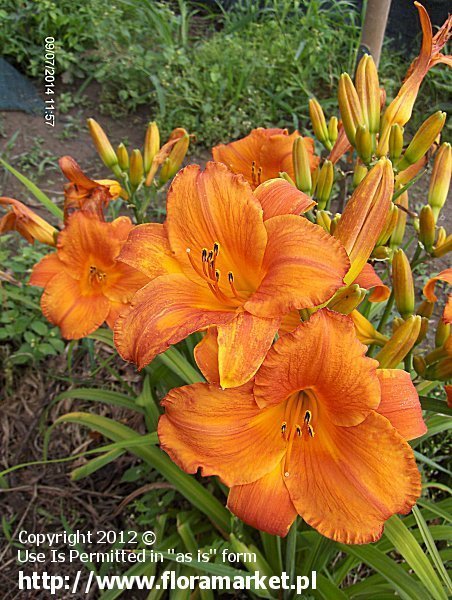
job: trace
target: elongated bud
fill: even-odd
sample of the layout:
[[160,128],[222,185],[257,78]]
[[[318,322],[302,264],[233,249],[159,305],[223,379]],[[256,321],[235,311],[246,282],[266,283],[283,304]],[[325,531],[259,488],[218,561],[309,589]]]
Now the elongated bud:
[[131,154],[130,161],[129,176],[132,187],[137,188],[142,181],[144,177],[143,158],[140,149],[134,149]]
[[436,246],[440,246],[445,243],[446,239],[447,239],[447,235],[446,231],[444,227],[439,227],[437,234],[436,241]]
[[181,166],[188,150],[189,144],[189,136],[186,132],[176,143],[173,147],[168,157],[163,164],[160,174],[160,183],[165,183],[170,179],[176,175]]
[[328,133],[329,139],[332,144],[332,145],[336,142],[338,135],[338,120],[336,116],[332,116],[329,121],[328,126]]
[[400,326],[404,323],[404,319],[400,317],[396,317],[393,319],[392,326],[392,330],[393,334],[395,333]]
[[429,318],[432,316],[434,307],[434,303],[427,300],[423,300],[420,304],[416,311],[416,314],[420,315],[422,317]]
[[436,223],[440,212],[446,201],[448,194],[452,172],[452,149],[450,143],[444,143],[437,152],[435,158],[430,183],[428,195],[428,202],[432,209]]
[[145,174],[149,172],[154,158],[160,149],[160,134],[158,126],[156,122],[150,122],[147,128],[145,137],[143,161]]
[[391,126],[389,138],[389,157],[391,161],[396,162],[400,157],[402,153],[403,149],[404,142],[403,133],[404,129],[397,123]]
[[355,310],[349,314],[353,321],[358,339],[363,343],[367,345],[371,345],[374,344],[380,346],[384,346],[388,339],[387,337],[376,330],[370,321],[368,321],[359,311]]
[[377,69],[373,59],[370,55],[365,54],[360,61],[356,71],[355,84],[358,96],[360,101],[364,122],[367,126],[370,133],[374,134],[378,133],[380,125],[380,90]]
[[318,165],[311,174],[311,196],[314,196],[315,192],[316,192],[319,175],[320,171],[320,167]]
[[384,226],[377,241],[377,246],[383,246],[388,240],[394,230],[397,222],[398,214],[398,210],[395,204],[391,203]]
[[358,159],[355,164],[353,176],[353,188],[356,188],[361,182],[367,174],[368,170],[366,166],[362,164],[362,162]]
[[323,110],[321,106],[316,99],[313,98],[309,100],[309,109],[310,117],[314,133],[317,139],[329,150],[331,151],[332,145],[329,139],[329,135]]
[[426,369],[426,363],[423,357],[419,355],[417,355],[413,357],[413,365],[414,369],[418,375],[424,378]]
[[372,252],[385,223],[390,206],[393,193],[394,183],[392,166],[389,160],[381,158],[369,172],[353,193],[347,204],[334,234],[343,244],[351,261],[351,267],[344,280],[346,284],[351,284],[362,270]]
[[129,167],[129,156],[126,148],[124,144],[122,143],[118,145],[116,152],[117,157],[119,165],[122,171],[127,171]]
[[89,118],[87,122],[90,132],[92,138],[98,153],[105,165],[112,170],[118,166],[118,158],[107,136],[101,126],[93,119]]
[[357,308],[364,298],[366,294],[366,290],[359,287],[358,283],[342,288],[336,292],[332,299],[328,303],[327,307],[332,310],[347,315]]
[[412,349],[419,335],[421,324],[421,316],[411,316],[398,328],[391,338],[382,349],[374,358],[379,362],[381,368],[396,368],[398,365]]
[[354,85],[348,74],[345,73],[340,76],[338,91],[338,99],[340,112],[343,126],[349,141],[354,147],[355,144],[355,134],[357,126],[365,124],[358,95]]
[[452,251],[452,234],[449,234],[442,244],[436,246],[432,254],[436,257],[441,257],[448,253],[448,252]]
[[421,318],[421,325],[419,334],[415,344],[416,345],[420,344],[425,338],[427,334],[429,326],[429,322],[428,318],[422,317]]
[[330,234],[333,235],[334,235],[341,218],[341,216],[340,214],[336,214],[331,221],[330,228]]
[[430,205],[424,205],[420,211],[419,216],[419,239],[420,241],[428,252],[431,252],[435,241],[435,220],[434,216],[433,211]]
[[376,246],[372,252],[371,254],[371,258],[376,260],[383,261],[387,260],[391,258],[393,253],[392,249],[386,246]]
[[395,202],[395,204],[398,208],[397,209],[397,219],[395,227],[391,235],[390,242],[390,247],[394,249],[398,248],[402,243],[404,238],[407,218],[407,213],[403,208],[408,209],[408,192],[406,191],[400,195]]
[[413,314],[414,310],[415,301],[414,284],[410,264],[406,255],[402,249],[399,249],[394,252],[392,267],[392,275],[394,296],[397,308],[402,317],[406,319]]
[[296,187],[296,184],[287,172],[279,172],[279,177],[283,179],[295,187]]
[[326,159],[319,172],[318,179],[316,185],[316,197],[318,204],[318,209],[324,209],[329,201],[334,181],[334,168],[333,163]]
[[429,149],[444,126],[446,118],[446,113],[439,111],[437,111],[424,122],[414,136],[397,166],[398,170],[402,171],[418,161]]
[[446,381],[452,378],[452,357],[448,357],[441,360],[437,363],[428,367],[425,373],[425,380],[435,381],[434,380]]
[[442,318],[440,318],[436,329],[435,338],[435,346],[438,348],[443,346],[450,335],[451,331],[451,327],[449,323],[445,323]]
[[328,233],[330,232],[331,223],[331,219],[329,213],[326,211],[322,210],[318,210],[316,216],[316,224],[320,226]]
[[372,156],[372,140],[371,135],[368,129],[367,125],[358,125],[356,129],[355,136],[355,146],[358,154],[364,163],[368,165],[371,160]]
[[297,137],[293,145],[293,164],[296,184],[298,189],[308,194],[311,192],[312,186],[312,180],[311,175],[309,155],[303,139],[302,137]]

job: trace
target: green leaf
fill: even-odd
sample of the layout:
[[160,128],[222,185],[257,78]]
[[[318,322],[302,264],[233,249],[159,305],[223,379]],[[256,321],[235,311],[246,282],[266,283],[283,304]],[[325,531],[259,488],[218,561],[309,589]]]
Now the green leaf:
[[73,481],[77,481],[92,474],[118,458],[125,453],[125,449],[116,449],[105,453],[91,460],[84,465],[75,469],[71,473],[71,478]]
[[88,335],[87,338],[104,343],[110,347],[115,348],[112,331],[106,328],[99,328],[94,332]]
[[149,431],[156,431],[158,422],[161,413],[154,398],[153,398],[150,381],[150,376],[148,373],[143,380],[143,385],[141,394],[137,397],[136,402],[137,405],[143,408],[146,416],[146,420]]
[[162,361],[171,371],[177,375],[188,384],[191,384],[205,381],[203,377],[177,349],[173,345],[164,354],[159,355]]
[[386,521],[384,532],[385,536],[390,540],[396,549],[404,558],[419,578],[434,600],[447,600],[447,596],[435,570],[422,549],[412,534],[399,517],[395,515]]
[[349,597],[342,591],[333,583],[320,573],[317,573],[317,589],[312,591],[315,596],[321,598],[325,600],[345,600]]
[[69,398],[97,402],[101,402],[125,408],[137,412],[144,413],[144,408],[138,405],[135,400],[131,400],[127,395],[118,392],[93,388],[76,388],[74,389],[68,390],[59,394],[55,400],[57,402],[63,399]]
[[39,201],[47,208],[47,210],[60,220],[64,217],[63,211],[53,203],[51,199],[43,192],[30,180],[15,169],[4,160],[0,158],[0,163],[18,179],[35,197]]
[[446,401],[435,398],[420,396],[420,400],[422,409],[428,411],[441,414],[446,415],[452,416],[452,408],[448,407]]

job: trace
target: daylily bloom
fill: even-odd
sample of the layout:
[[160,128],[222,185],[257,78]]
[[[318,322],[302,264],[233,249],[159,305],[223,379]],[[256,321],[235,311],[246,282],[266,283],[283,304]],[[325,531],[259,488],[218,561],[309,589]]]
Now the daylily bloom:
[[30,243],[34,243],[35,240],[48,245],[55,246],[56,242],[56,236],[58,232],[55,228],[26,206],[21,202],[12,198],[6,197],[0,197],[0,205],[10,207],[6,214],[0,220],[0,234],[10,231],[16,231],[26,239]]
[[[175,128],[171,133],[166,143],[156,152],[156,147],[160,142],[159,134],[157,140],[157,133],[154,127],[154,140],[151,142],[156,145],[152,150],[152,160],[146,154],[145,169],[147,171],[147,163],[151,163],[147,174],[145,183],[146,187],[151,185],[158,170],[162,165],[162,171],[168,171],[165,173],[160,173],[161,184],[167,182],[177,171],[181,166],[189,146],[190,137],[187,131],[183,128]],[[148,148],[147,154],[151,154]],[[164,169],[166,163],[166,169]]]
[[[348,269],[349,261],[341,244],[322,229],[300,216],[287,212],[301,210],[296,195],[305,200],[306,196],[291,186],[291,194],[284,192],[289,183],[278,181],[264,185],[254,194],[242,176],[232,174],[222,163],[209,163],[203,173],[197,165],[187,167],[176,175],[168,194],[166,224],[143,224],[133,229],[120,256],[121,260],[146,274],[152,281],[135,295],[130,309],[120,316],[115,326],[115,343],[121,356],[142,368],[157,355],[194,332],[214,325],[218,327],[219,363],[222,387],[234,387],[246,382],[256,372],[272,342],[284,315],[294,310],[316,306],[328,301],[343,284],[343,277]],[[275,199],[274,191],[282,186],[281,197]],[[273,200],[266,203],[266,193]]]
[[[296,131],[289,135],[287,129],[266,128],[258,128],[251,131],[249,135],[232,143],[216,145],[212,150],[214,160],[225,164],[234,173],[243,175],[253,189],[269,179],[277,178],[280,172],[286,172],[295,181],[295,176],[292,161],[292,150],[295,139],[301,135]],[[320,159],[314,153],[314,143],[311,138],[303,137],[310,159],[311,172],[317,167]]]
[[[350,317],[322,309],[291,333],[284,335],[272,346],[254,380],[237,389],[223,390],[211,383],[200,383],[172,390],[162,402],[166,412],[159,420],[158,431],[161,446],[184,471],[195,474],[199,468],[203,476],[216,475],[230,488],[228,508],[247,523],[271,534],[285,536],[297,513],[309,524],[325,536],[342,543],[363,544],[380,539],[384,523],[391,515],[408,513],[421,493],[421,484],[412,449],[405,440],[420,436],[426,431],[418,396],[408,373],[400,370],[378,370],[376,361],[364,356],[366,348],[356,338]],[[216,359],[203,363],[205,377],[215,376]]]
[[69,219],[68,224],[58,237],[57,251],[43,258],[33,269],[30,284],[45,288],[41,300],[41,306],[44,316],[52,323],[60,327],[63,337],[67,339],[77,339],[92,333],[105,322],[112,328],[119,312],[126,307],[135,292],[148,282],[148,278],[140,272],[125,264],[117,261],[117,257],[133,226],[129,218],[121,217],[110,223],[101,221],[93,215],[82,212],[75,212]]
[[110,201],[117,198],[125,193],[118,182],[113,180],[93,180],[86,176],[76,161],[71,156],[64,156],[58,160],[60,167],[63,173],[70,183],[64,185],[64,191],[65,198],[64,207],[65,222],[73,212],[78,210],[89,213],[95,214],[100,220],[104,220],[104,210],[107,208]]
[[[435,286],[437,281],[444,281],[451,285],[452,285],[452,267],[443,271],[436,276],[430,279],[429,280],[424,287],[423,292],[427,299],[431,302],[436,302],[438,299],[434,292]],[[447,302],[444,311],[443,318],[444,322],[448,323],[452,323],[452,294],[449,294]]]

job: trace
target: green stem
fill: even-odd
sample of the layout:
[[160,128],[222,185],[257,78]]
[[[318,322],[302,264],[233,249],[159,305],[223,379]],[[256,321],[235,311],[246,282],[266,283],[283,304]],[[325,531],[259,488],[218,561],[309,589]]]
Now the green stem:
[[[291,527],[287,536],[286,546],[285,565],[285,569],[286,573],[289,577],[288,585],[290,589],[295,577],[295,570],[297,538],[298,520],[297,516]],[[288,600],[291,595],[290,590],[284,590],[284,600]]]
[[381,333],[384,327],[385,326],[390,315],[394,304],[395,299],[393,289],[387,301],[384,312],[382,316],[378,325],[377,330]]

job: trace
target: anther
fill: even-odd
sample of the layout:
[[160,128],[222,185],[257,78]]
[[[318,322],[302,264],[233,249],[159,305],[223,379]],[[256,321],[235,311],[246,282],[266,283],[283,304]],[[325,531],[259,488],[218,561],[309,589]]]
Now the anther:
[[207,248],[203,248],[202,251],[202,260],[203,262],[207,262],[207,256],[208,252]]
[[261,183],[262,169],[262,168],[263,167],[259,167],[257,173],[257,182],[260,186]]
[[304,417],[304,421],[308,424],[310,423],[312,415],[310,411],[308,410],[307,410]]
[[218,242],[215,242],[213,246],[213,252],[216,258],[217,255],[218,256],[220,248],[220,246]]
[[281,432],[283,436],[285,435],[287,427],[287,423],[284,421],[281,426]]
[[221,272],[220,274],[220,272],[217,268],[215,271],[215,276],[216,282],[219,282]]
[[299,438],[300,437],[302,436],[302,430],[300,426],[298,425],[296,425],[296,432]]
[[313,438],[315,434],[314,430],[313,429],[310,425],[307,426],[308,432],[311,438]]

